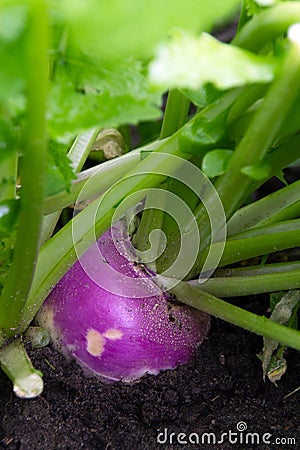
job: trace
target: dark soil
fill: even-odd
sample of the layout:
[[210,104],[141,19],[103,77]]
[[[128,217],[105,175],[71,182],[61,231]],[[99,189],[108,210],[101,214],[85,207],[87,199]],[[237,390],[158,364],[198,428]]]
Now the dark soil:
[[[120,384],[104,384],[93,378],[86,378],[76,363],[68,363],[51,347],[32,351],[32,355],[35,365],[44,372],[45,389],[41,397],[33,400],[21,400],[14,396],[10,382],[0,373],[0,448],[12,450],[48,450],[71,449],[99,450],[214,449],[246,448],[261,449],[300,449],[299,402],[300,392],[284,397],[300,385],[300,354],[292,350],[287,351],[288,371],[277,387],[268,381],[263,383],[260,363],[256,355],[261,349],[262,342],[260,338],[219,320],[214,320],[209,336],[200,348],[195,361],[174,371],[164,372],[157,376],[147,376],[141,381],[132,385]],[[202,433],[214,433],[216,441],[221,440],[222,433],[237,432],[237,423],[247,423],[247,431],[223,437],[223,443],[213,443],[214,435],[209,437]],[[245,445],[247,432],[256,434],[247,437],[252,444]],[[262,442],[264,433],[267,444]],[[182,441],[192,442],[185,444],[178,444]],[[194,443],[198,437],[200,444]]]

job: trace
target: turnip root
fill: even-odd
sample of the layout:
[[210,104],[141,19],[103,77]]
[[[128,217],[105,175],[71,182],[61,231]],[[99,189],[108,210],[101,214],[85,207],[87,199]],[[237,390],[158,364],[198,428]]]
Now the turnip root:
[[[188,362],[208,332],[210,320],[208,315],[173,301],[168,294],[159,289],[142,267],[126,258],[115,246],[113,236],[119,233],[117,225],[102,236],[71,268],[55,287],[42,307],[37,317],[39,324],[49,329],[52,338],[57,347],[65,354],[74,357],[85,368],[102,379],[129,382],[138,379],[147,373],[156,374],[162,370],[175,368],[177,365]],[[133,292],[138,281],[141,282],[145,293],[143,297],[139,295],[128,296],[129,289]],[[111,278],[107,272],[108,265],[116,270]],[[96,281],[90,278],[87,267],[96,275]],[[95,259],[95,245],[97,251],[102,253]]]

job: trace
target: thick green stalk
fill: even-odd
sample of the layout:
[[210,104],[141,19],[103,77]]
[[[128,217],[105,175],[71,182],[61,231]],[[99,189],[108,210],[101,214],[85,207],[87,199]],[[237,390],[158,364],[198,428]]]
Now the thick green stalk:
[[229,127],[233,123],[242,115],[247,111],[249,107],[250,107],[260,99],[263,98],[268,87],[268,85],[264,84],[255,84],[249,86],[239,97],[234,103],[230,109],[227,119]]
[[240,209],[232,216],[227,225],[227,235],[229,236],[241,232],[250,228],[255,228],[269,225],[273,223],[300,217],[300,180],[275,192],[268,195],[263,198]]
[[[243,167],[257,164],[259,161],[263,161],[281,126],[294,102],[295,93],[298,89],[300,85],[300,50],[297,44],[292,43],[287,53],[280,72],[265,97],[258,112],[249,126],[245,135],[238,145],[235,151],[231,162],[227,172],[216,181],[215,186],[223,205],[228,220],[247,197],[251,191],[255,190],[256,182],[241,171]],[[201,205],[195,212],[196,219],[201,228],[202,244],[202,248],[209,245],[210,235],[210,223],[208,219],[206,209]],[[200,272],[202,255],[199,255],[194,267],[189,276],[192,278]],[[285,86],[293,86],[288,91]]]
[[[284,250],[290,248],[294,248],[300,245],[300,218],[288,221],[280,222],[275,224],[259,228],[254,228],[231,236],[227,239],[221,259],[218,266],[221,267],[258,256]],[[205,261],[207,249],[201,256],[203,262]],[[217,244],[212,244],[212,248]]]
[[[142,215],[140,224],[134,238],[133,243],[138,250],[144,252],[148,250],[150,245],[149,240],[150,233],[155,229],[162,230],[164,218],[164,207],[166,198],[161,189],[159,197],[157,192],[150,192],[146,199],[145,209]],[[169,91],[160,134],[160,139],[168,138],[170,136],[183,126],[186,121],[187,116],[190,103],[187,97],[177,89]],[[151,249],[153,256],[158,254],[160,243],[160,238],[157,237],[156,241],[151,243],[153,244]],[[156,265],[155,260],[158,258],[154,258],[153,263],[147,266],[156,272]],[[151,208],[147,209],[149,204],[156,205],[155,209]]]
[[[237,88],[226,92],[216,100],[198,113],[190,122],[192,124],[194,120],[196,121],[203,118],[203,122],[208,122],[216,120],[218,117],[223,115],[239,97],[243,89],[241,88]],[[158,272],[161,273],[171,266],[176,259],[181,246],[181,230],[180,232],[176,226],[176,231],[171,233],[165,232],[168,237],[168,242],[166,250],[162,256],[157,262]],[[220,217],[220,209],[219,207],[220,203],[214,202],[216,193],[216,190],[209,190],[214,192],[211,199],[205,191],[208,186],[206,183],[206,188],[200,186],[199,183],[203,182],[203,179],[199,181],[199,174],[197,183],[203,191],[201,196],[197,194],[199,201],[205,197],[207,200],[206,206],[212,211],[212,207],[216,213],[215,216]],[[176,279],[181,276],[178,272],[173,274]],[[190,155],[185,152],[186,159]],[[191,187],[191,183],[187,183],[187,187]],[[192,229],[194,225],[192,223],[190,229]],[[194,223],[194,216],[192,220]],[[196,191],[192,194],[194,195]]]
[[[236,276],[221,277],[219,276],[211,278],[201,285],[202,289],[218,297],[230,297],[260,294],[264,293],[281,291],[291,289],[296,289],[300,288],[300,269],[298,266],[295,270],[291,270],[280,272],[276,270],[272,273],[259,274],[259,271],[257,271],[258,274],[247,275],[246,272],[244,275]],[[188,282],[197,285],[198,281]]]
[[[156,272],[156,261],[160,253],[161,238],[160,233],[162,230],[162,226],[164,218],[166,202],[166,191],[160,186],[160,190],[150,191],[146,198],[142,216],[141,221],[136,233],[133,238],[133,244],[139,252],[144,252],[141,255],[141,261],[147,264],[148,268]],[[153,230],[158,230],[159,233],[153,234]]]
[[48,25],[46,3],[42,0],[31,0],[30,5],[30,25],[28,29],[27,58],[27,118],[22,161],[20,172],[22,187],[21,210],[15,247],[12,264],[8,274],[7,281],[0,300],[0,329],[4,330],[9,337],[14,335],[21,319],[24,306],[26,302],[31,285],[34,272],[37,255],[42,214],[42,208],[44,196],[44,187],[46,164],[46,134],[45,115],[48,79],[48,67],[46,55],[48,44]]
[[[295,97],[295,93],[298,89],[300,85],[300,50],[297,45],[292,44],[284,60],[281,71],[266,95],[258,112],[254,119],[250,124],[245,135],[234,152],[233,157],[227,172],[217,180],[215,185],[223,204],[227,217],[231,217],[245,198],[245,194],[253,183],[252,179],[241,172],[241,169],[246,166],[253,165],[263,160],[269,148],[273,142],[293,103]],[[287,86],[292,87],[287,90]]]
[[188,305],[220,318],[224,320],[267,338],[275,340],[280,343],[295,349],[300,350],[300,332],[272,321],[263,316],[259,316],[224,301],[204,291],[198,287],[192,286],[184,282],[180,282],[176,287],[172,289],[178,300]]
[[241,11],[240,12],[238,25],[237,32],[241,32],[240,31],[247,22],[248,22],[249,18],[247,11],[247,0],[243,0],[242,3]]
[[[43,390],[43,381],[41,377],[41,373],[34,368],[21,340],[14,340],[0,349],[0,365],[8,377],[12,381],[14,391],[17,396],[23,398],[34,398],[41,394]],[[82,133],[77,137],[68,154],[70,160],[75,173],[81,170],[85,161],[89,154],[92,145],[100,129],[94,129],[89,131]],[[40,246],[50,238],[61,213],[61,211],[57,211],[43,217],[40,236]],[[47,345],[49,342],[49,336],[43,332],[37,333],[37,330],[29,327],[26,333],[26,338],[41,345]]]
[[190,102],[186,96],[183,93],[176,89],[169,91],[161,130],[160,135],[160,140],[170,136],[180,128],[185,123],[187,116],[189,108]]
[[284,35],[288,27],[293,24],[300,21],[300,5],[298,1],[294,2],[290,1],[288,2],[282,2],[266,10],[259,13],[246,24],[243,27],[232,41],[233,44],[252,51],[258,51],[265,45],[280,35]]
[[300,269],[300,261],[292,261],[288,262],[282,262],[276,263],[245,266],[234,267],[218,269],[215,271],[214,276],[218,278],[231,277],[243,277],[258,276],[262,275],[280,273],[292,271],[296,271]]
[[16,395],[21,398],[27,398],[27,399],[36,397],[42,393],[43,385],[42,374],[34,368],[28,356],[20,339],[18,339],[0,348],[0,365],[2,369],[13,383],[13,389]]
[[[154,151],[161,146],[160,140],[153,143],[131,151],[114,159],[106,161],[96,166],[79,173],[76,180],[72,182],[71,186],[70,193],[63,191],[55,195],[45,199],[43,211],[45,215],[56,211],[75,203],[79,195],[82,201],[98,196],[107,190],[125,175],[129,171],[133,169],[142,159],[144,153]],[[91,178],[94,182],[90,182]]]
[[[286,142],[282,144],[274,150],[267,155],[266,160],[270,166],[270,177],[275,175],[281,170],[293,162],[300,157],[300,136],[298,135],[290,139]],[[181,237],[178,234],[176,230],[169,238],[173,244],[177,242],[177,245],[173,245],[173,247],[167,247],[166,251],[167,255],[167,259],[171,257],[172,258],[177,256],[170,252],[179,247]],[[261,186],[269,177],[262,180],[253,180],[253,184],[249,190],[246,196],[250,196],[252,192]],[[236,217],[234,220],[238,230],[238,216],[240,209],[236,213]],[[193,278],[199,274],[195,272],[188,278]],[[289,209],[285,212],[292,214],[294,212]],[[294,217],[284,217],[283,220],[285,220]],[[229,221],[230,228],[231,230],[231,221]],[[280,213],[275,217],[280,217]],[[204,262],[203,255],[201,261]],[[294,206],[297,208],[297,205]],[[252,220],[255,222],[255,219]],[[255,208],[254,203],[253,206]]]
[[297,160],[300,156],[300,134],[295,136],[291,137],[283,142],[277,147],[274,149],[272,148],[268,153],[265,158],[265,160],[268,164],[270,168],[269,176],[263,179],[259,180],[254,180],[247,193],[245,193],[245,199],[249,196],[269,179],[273,176],[275,176],[283,169]]
[[[82,133],[78,135],[68,153],[68,157],[71,163],[74,173],[78,173],[82,168],[90,152],[91,147],[97,136],[99,132],[99,129],[93,129]],[[62,210],[58,208],[58,210],[48,215],[43,217],[43,221],[41,229],[40,238],[40,246],[42,246],[52,235]]]
[[68,156],[71,162],[72,167],[75,173],[80,172],[85,162],[88,157],[93,144],[96,139],[98,134],[99,134],[100,128],[93,128],[93,129],[80,133],[75,140],[68,153]]
[[[248,110],[245,107],[244,113],[235,118],[234,114],[238,114],[239,110],[239,105],[237,105],[236,111],[233,111],[233,115],[230,114],[228,118],[228,136],[234,141],[238,141],[245,133],[250,123],[253,119],[257,112],[260,106],[259,102],[258,102]],[[299,104],[300,98],[299,93],[296,92],[293,105],[281,127],[278,131],[276,138],[283,140],[284,138],[288,139],[297,133],[300,127],[299,108]],[[240,106],[242,107],[242,103]]]

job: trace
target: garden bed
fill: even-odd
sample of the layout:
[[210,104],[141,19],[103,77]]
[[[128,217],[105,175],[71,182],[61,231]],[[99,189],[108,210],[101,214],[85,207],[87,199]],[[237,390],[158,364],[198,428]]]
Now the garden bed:
[[[249,433],[259,433],[260,444],[250,444],[243,447],[263,450],[271,448],[297,449],[290,438],[299,439],[299,393],[283,398],[299,386],[300,361],[298,352],[289,349],[287,353],[288,371],[277,386],[262,380],[261,364],[256,355],[261,350],[262,338],[214,318],[211,333],[199,349],[196,361],[172,371],[166,371],[157,376],[147,376],[136,384],[104,384],[93,378],[86,378],[75,363],[67,363],[64,358],[49,346],[31,353],[36,367],[44,372],[45,390],[39,398],[26,401],[16,398],[6,377],[0,373],[0,413],[1,449],[17,450],[57,450],[62,449],[109,450],[198,449],[221,449],[242,448],[240,444],[235,444],[225,437],[222,444],[213,444],[213,435],[204,437],[205,443],[201,445],[202,433],[213,433],[218,441],[222,434],[230,430],[234,433],[239,422],[246,422]],[[274,443],[276,438],[282,439],[282,445],[262,444],[262,436],[269,432],[272,437],[264,437]],[[201,444],[178,444],[176,440],[197,439],[197,435],[189,433],[197,433]],[[158,434],[161,442],[168,441],[164,444],[157,442]],[[185,433],[187,437],[180,436],[179,433]]]

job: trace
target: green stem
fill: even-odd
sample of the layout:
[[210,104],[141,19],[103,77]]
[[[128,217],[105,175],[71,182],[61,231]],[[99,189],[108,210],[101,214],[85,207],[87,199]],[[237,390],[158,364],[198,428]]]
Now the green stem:
[[[300,136],[297,135],[278,147],[276,149],[269,153],[266,159],[271,168],[270,177],[276,175],[279,171],[293,162],[300,157]],[[167,258],[165,259],[171,259],[176,257],[175,253],[173,254],[169,252],[172,251],[180,246],[180,236],[175,230],[168,238],[173,244],[172,248],[168,247],[166,252]],[[251,194],[253,190],[255,190],[264,183],[268,179],[266,179],[257,181],[253,181],[253,185],[251,187],[248,191],[247,196]],[[238,216],[240,209],[236,213],[236,217],[234,220],[235,225],[238,230]],[[288,214],[292,214],[293,210],[288,208],[286,212]],[[193,278],[199,274],[195,272],[188,278]],[[231,230],[231,219],[228,224]],[[174,243],[178,243],[175,246]],[[295,209],[297,206],[295,204]],[[255,219],[252,220],[255,222]],[[279,217],[279,213],[277,217]],[[203,258],[201,261],[203,262]]]
[[300,261],[289,261],[291,262],[282,263],[282,262],[269,264],[259,265],[243,266],[231,268],[216,269],[214,276],[217,278],[232,277],[243,277],[258,276],[262,275],[280,273],[299,270],[300,268]]
[[238,25],[237,29],[237,33],[241,32],[240,31],[248,21],[251,18],[248,16],[247,9],[247,0],[243,0],[242,3],[241,11],[240,12]]
[[160,253],[160,244],[161,242],[160,235],[151,235],[151,243],[150,240],[150,234],[155,230],[161,231],[164,218],[164,214],[166,202],[166,197],[161,186],[159,193],[156,191],[150,191],[146,198],[140,225],[133,239],[133,245],[141,252],[145,252],[141,259],[142,263],[147,263],[148,268],[156,272],[156,261]]
[[94,128],[90,130],[82,133],[78,135],[68,153],[68,156],[71,162],[72,167],[75,173],[80,172],[89,154],[93,144],[99,134],[100,128]]
[[161,130],[160,135],[160,140],[170,136],[175,132],[182,126],[183,126],[186,120],[190,104],[190,102],[186,96],[183,93],[176,89],[174,89],[169,92],[168,96]]
[[234,103],[231,108],[228,114],[227,120],[229,127],[233,123],[242,115],[247,113],[248,108],[256,102],[263,97],[269,85],[263,84],[256,84],[248,87],[239,97]]
[[300,213],[300,181],[297,181],[263,198],[240,209],[232,216],[227,225],[227,235],[229,236],[246,230],[250,228],[255,228],[270,225],[276,222],[287,220],[299,217]]
[[[240,112],[238,108],[244,106],[242,101],[240,106],[238,103],[236,110],[231,110],[228,119],[228,135],[232,140],[237,141],[244,135],[250,123],[253,119],[257,112],[260,106],[258,102],[250,108],[252,109],[246,110],[247,106],[245,103],[245,112],[237,117],[235,116]],[[297,133],[300,127],[300,120],[298,112],[300,98],[299,93],[296,92],[294,99],[293,105],[284,121],[281,126],[275,139],[282,139],[285,137],[289,138],[293,135]]]
[[34,368],[28,356],[20,339],[18,339],[0,348],[0,365],[2,369],[13,383],[13,388],[16,395],[21,398],[34,398],[41,394],[43,387],[43,381],[41,376],[42,374]]
[[[44,215],[49,214],[75,203],[79,195],[82,201],[98,196],[107,190],[125,175],[129,171],[133,169],[142,159],[142,153],[154,151],[161,146],[160,140],[153,143],[127,153],[114,159],[106,161],[92,168],[79,173],[76,180],[72,182],[70,193],[64,191],[45,199],[44,206]],[[92,178],[93,182],[89,182]]]
[[3,290],[0,302],[0,326],[9,337],[14,335],[21,319],[24,306],[26,302],[31,285],[34,272],[39,242],[39,236],[42,217],[42,208],[44,196],[44,182],[45,178],[47,145],[46,144],[46,103],[48,79],[48,67],[46,55],[48,44],[48,24],[46,6],[44,0],[32,0],[31,5],[30,23],[27,50],[27,62],[28,66],[27,81],[27,119],[22,161],[20,173],[23,187],[21,202],[21,210],[12,266],[9,271],[6,284]]
[[[99,132],[99,128],[96,128],[79,134],[68,153],[69,158],[73,169],[75,173],[80,172],[88,156],[89,156],[90,150]],[[43,217],[43,221],[41,229],[40,238],[40,246],[42,246],[52,235],[62,210],[60,209],[48,215]]]
[[243,309],[235,306],[212,295],[204,291],[198,287],[192,286],[184,282],[180,282],[176,287],[172,289],[173,293],[177,296],[178,300],[188,305],[220,318],[228,322],[239,326],[245,329],[268,338],[276,340],[282,344],[298,350],[300,350],[300,332],[272,321],[263,316],[259,316]]
[[[243,174],[241,170],[244,166],[253,165],[264,159],[280,128],[293,104],[295,93],[299,87],[300,83],[300,52],[297,44],[291,44],[284,61],[280,73],[271,86],[262,103],[261,107],[248,128],[245,135],[238,145],[233,155],[233,157],[227,172],[216,181],[215,186],[223,205],[227,219],[229,219],[247,197],[251,191],[255,190],[255,181],[249,177]],[[201,205],[195,212],[196,219],[201,228],[202,244],[202,249],[209,245],[210,237],[210,224],[206,209]],[[191,279],[200,272],[202,256],[200,254],[189,276]],[[294,86],[287,91],[286,86]]]
[[[294,248],[300,245],[300,219],[294,219],[259,228],[254,228],[238,234],[231,236],[227,239],[222,257],[218,265],[221,267],[258,256],[284,250],[290,248]],[[205,252],[200,256],[205,260]],[[213,248],[216,244],[212,244]]]
[[[276,146],[271,148],[266,158],[267,162],[271,168],[270,176],[272,176],[284,168],[290,165],[300,158],[300,151],[299,147],[300,141],[300,136],[298,133],[294,136],[289,136],[288,138],[284,138],[279,141]],[[256,186],[261,185],[258,183],[263,183],[268,179],[264,179],[257,183],[256,182]]]
[[55,229],[55,227],[59,219],[61,214],[61,210],[52,213],[42,218],[42,223],[39,244],[40,247],[44,245],[51,237]]
[[249,188],[248,192],[245,193],[245,199],[249,196],[269,179],[273,176],[275,176],[283,169],[297,160],[300,156],[300,135],[295,135],[297,136],[291,137],[283,142],[277,147],[269,152],[266,156],[265,160],[268,164],[270,168],[269,176],[261,180],[253,180],[253,184]]
[[259,51],[265,45],[280,35],[284,34],[290,25],[300,21],[300,6],[299,2],[294,2],[290,1],[280,3],[266,10],[259,13],[246,24],[243,27],[235,37],[232,42],[233,44],[252,51]]
[[[134,246],[140,251],[144,252],[148,250],[150,246],[149,239],[150,234],[154,229],[162,230],[164,218],[165,195],[159,195],[159,200],[157,196],[157,192],[150,192],[147,197],[145,206],[138,229],[134,237]],[[174,89],[169,92],[166,105],[161,131],[160,136],[160,140],[168,137],[175,133],[185,123],[187,116],[190,103],[186,96],[178,90]],[[160,238],[158,237],[155,242],[152,242],[151,252],[154,256],[158,254],[160,243]],[[156,264],[154,260],[148,267],[156,271]],[[148,208],[149,203],[152,205],[157,203],[157,208]]]
[[[231,217],[245,198],[245,194],[253,183],[252,179],[244,175],[241,170],[244,166],[253,165],[263,160],[269,148],[273,142],[293,103],[296,92],[300,85],[300,52],[297,45],[292,44],[287,54],[282,66],[281,72],[267,93],[258,112],[235,151],[228,171],[218,179],[215,185],[223,204],[227,217]],[[286,86],[293,87],[287,91]]]
[[296,161],[296,160],[300,158],[300,135],[295,135],[297,136],[291,137],[283,142],[277,147],[270,150],[266,156],[265,160],[269,166],[270,170],[269,175],[263,179],[257,180],[253,180],[251,185],[248,190],[245,194],[245,198],[249,197],[252,193],[272,177],[277,175],[280,171]]
[[[192,126],[194,122],[200,121],[201,118],[203,123],[209,124],[212,121],[217,120],[218,116],[222,116],[232,105],[236,101],[243,90],[244,89],[238,88],[226,92],[217,99],[202,110],[190,121],[188,125]],[[168,236],[168,242],[166,250],[157,263],[158,272],[161,273],[173,265],[174,270],[179,267],[172,264],[176,259],[181,247],[181,233],[177,226],[174,233],[173,226],[170,222],[164,229],[166,236]],[[214,189],[208,190],[213,191],[212,196],[208,201],[215,209],[216,213],[216,217],[220,217],[219,202],[216,206],[215,201],[216,192]],[[199,191],[194,190],[192,195],[196,194],[201,201],[201,195],[199,195]],[[207,190],[208,186],[204,187],[204,182],[201,190],[205,189],[202,193],[202,199],[204,196],[204,192]],[[180,273],[175,273],[172,275],[176,278],[180,278]],[[193,229],[194,224],[191,226],[186,225],[186,229]],[[191,153],[184,153],[185,158],[192,155]],[[191,183],[187,183],[187,187],[191,187],[193,179],[191,179]],[[173,229],[168,229],[170,224]],[[186,254],[188,254],[189,250],[187,247]],[[181,131],[185,132],[185,126]],[[197,184],[199,185],[199,174]],[[205,207],[209,207],[208,202]],[[207,191],[205,197],[208,197]],[[178,188],[178,184],[174,185]],[[206,212],[206,208],[202,208],[204,209]]]
[[[296,289],[300,288],[300,272],[299,267],[295,270],[291,270],[283,272],[276,271],[273,273],[267,273],[259,275],[248,275],[222,277],[216,276],[218,277],[211,278],[201,285],[202,289],[218,297],[230,297],[260,294],[264,293],[281,291],[291,289]],[[198,284],[198,281],[191,281],[192,284]]]

